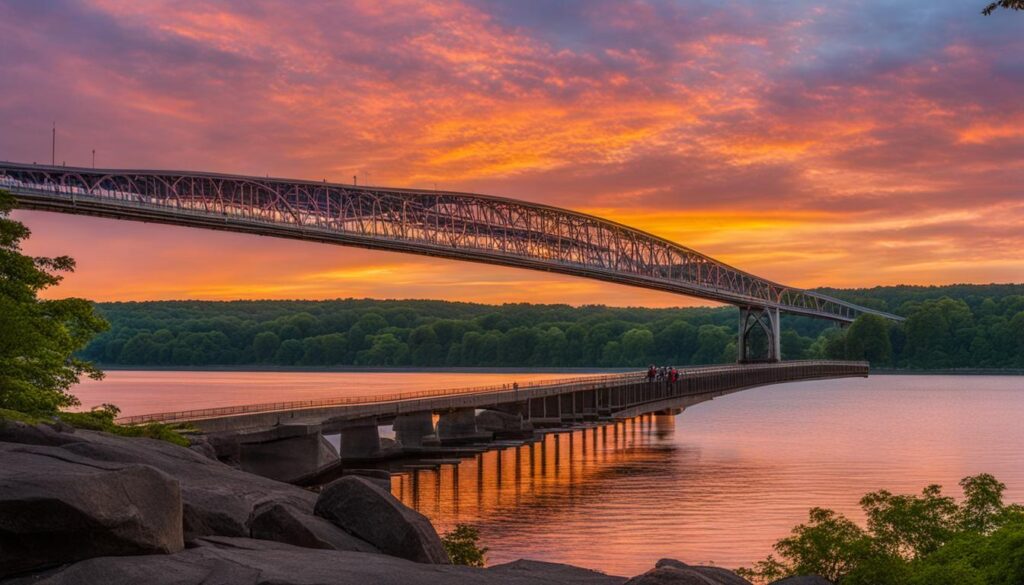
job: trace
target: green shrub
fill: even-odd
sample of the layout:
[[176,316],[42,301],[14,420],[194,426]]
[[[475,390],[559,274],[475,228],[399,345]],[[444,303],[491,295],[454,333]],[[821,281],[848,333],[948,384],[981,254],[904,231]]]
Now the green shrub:
[[774,548],[780,559],[771,556],[749,568],[741,568],[738,572],[752,581],[767,582],[792,575],[820,575],[839,585],[1018,585],[1024,582],[1024,507],[1003,504],[1002,495],[1006,486],[987,473],[961,480],[964,496],[960,503],[942,494],[940,486],[930,485],[918,495],[898,495],[882,490],[868,494],[860,502],[867,519],[866,531],[834,511],[817,508],[811,509],[809,521],[794,528],[791,535],[777,542]]
[[453,564],[477,567],[483,567],[485,562],[485,554],[489,548],[479,546],[479,531],[474,527],[459,523],[455,528],[442,536],[442,542],[450,559]]
[[162,440],[185,447],[189,446],[190,441],[180,433],[188,428],[178,425],[174,426],[160,423],[151,423],[143,425],[119,425],[114,421],[121,410],[114,405],[105,404],[90,411],[73,413],[69,412],[60,413],[58,417],[64,422],[76,428],[106,432],[120,436],[131,437],[144,437]]
[[31,415],[13,410],[0,408],[0,423],[6,420],[21,422],[28,424],[50,424],[62,422],[75,428],[105,432],[123,437],[144,437],[166,441],[181,446],[190,446],[190,440],[181,433],[192,429],[184,425],[170,425],[159,423],[128,426],[118,425],[115,420],[120,411],[115,405],[106,404],[87,412],[61,412],[52,416]]

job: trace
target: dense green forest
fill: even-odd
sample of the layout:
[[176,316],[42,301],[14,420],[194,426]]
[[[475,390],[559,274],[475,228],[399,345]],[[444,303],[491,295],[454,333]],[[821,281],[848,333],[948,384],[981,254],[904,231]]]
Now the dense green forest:
[[[333,366],[484,366],[581,367],[643,366],[649,363],[684,365],[735,361],[737,310],[731,307],[659,309],[588,306],[509,304],[499,306],[437,301],[388,301],[347,299],[327,301],[141,302],[97,304],[98,311],[110,321],[112,329],[98,336],[82,353],[82,357],[107,365],[181,366],[240,365]],[[1024,285],[959,285],[942,287],[894,287],[822,291],[838,297],[905,316],[907,320],[899,325],[867,316],[842,329],[826,321],[787,316],[782,321],[783,359],[822,358],[870,359],[875,365],[916,368],[1024,368]]]

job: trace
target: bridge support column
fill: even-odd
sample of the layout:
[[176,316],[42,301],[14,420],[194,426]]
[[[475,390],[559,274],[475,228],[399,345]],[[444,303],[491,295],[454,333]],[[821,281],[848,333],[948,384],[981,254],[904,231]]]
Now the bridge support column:
[[[764,308],[740,307],[739,334],[737,347],[738,353],[738,363],[765,362],[777,362],[781,361],[780,313],[778,308]],[[753,355],[751,343],[756,332],[763,332],[766,339],[766,351],[760,355]]]
[[337,460],[340,456],[330,443],[326,441],[319,431],[315,431],[258,442],[247,443],[243,442],[238,445],[239,466],[244,471],[281,481],[289,481],[314,472]]
[[440,415],[437,426],[437,436],[443,442],[466,442],[479,439],[485,439],[490,437],[490,433],[480,433],[477,428],[475,408],[461,408],[445,412]]
[[377,419],[365,419],[360,421],[354,421],[344,426],[340,431],[340,454],[342,459],[363,459],[375,457],[380,454],[381,447]]
[[427,411],[397,415],[393,425],[397,441],[404,447],[421,447],[425,444],[436,443],[438,438],[435,432],[432,412]]

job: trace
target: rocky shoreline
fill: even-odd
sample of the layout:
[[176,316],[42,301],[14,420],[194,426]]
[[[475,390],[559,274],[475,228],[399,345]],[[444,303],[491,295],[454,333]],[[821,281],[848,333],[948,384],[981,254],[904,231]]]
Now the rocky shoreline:
[[[653,585],[657,584],[750,585],[746,580],[723,568],[692,566],[666,558],[645,574],[630,579],[568,565],[524,560],[480,569],[452,565],[434,528],[424,516],[400,503],[377,478],[348,475],[327,485],[320,493],[246,473],[214,460],[200,452],[157,440],[121,437],[59,425],[34,425],[0,420],[0,583],[61,585],[82,583],[178,585],[201,584],[303,585],[328,584],[538,584]],[[828,583],[814,576],[779,581],[787,585],[812,585]]]

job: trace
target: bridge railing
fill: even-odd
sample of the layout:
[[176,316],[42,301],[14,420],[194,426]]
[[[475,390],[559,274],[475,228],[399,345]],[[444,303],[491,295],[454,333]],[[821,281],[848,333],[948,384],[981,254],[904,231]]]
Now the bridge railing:
[[[178,423],[239,415],[320,408],[364,405],[463,395],[538,389],[557,390],[568,392],[634,383],[646,379],[647,372],[644,370],[613,374],[581,376],[547,381],[538,381],[515,385],[510,383],[471,387],[426,390],[409,392],[339,397],[334,398],[275,402],[166,412],[123,417],[116,420],[119,424]],[[741,370],[782,369],[811,365],[826,366],[867,366],[867,362],[858,362],[827,360],[805,360],[769,364],[723,365],[681,368],[680,373],[683,378],[710,375]]]
[[[470,394],[483,394],[493,392],[514,390],[513,382],[504,384],[469,387],[438,389],[374,395],[362,395],[322,399],[265,403],[177,411],[122,417],[116,420],[120,424],[140,424],[150,422],[170,423],[243,414],[295,410],[311,408],[371,404]],[[538,388],[564,388],[569,391],[579,386],[591,387],[599,385],[628,383],[642,378],[647,372],[630,372],[618,374],[565,378],[549,381],[538,381],[519,384],[517,389],[522,390]]]

